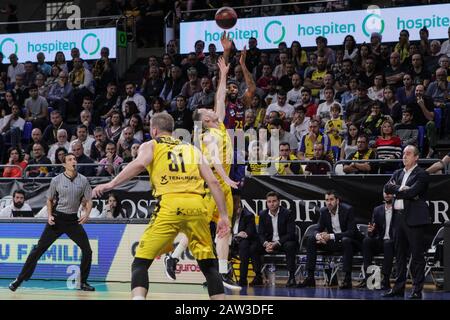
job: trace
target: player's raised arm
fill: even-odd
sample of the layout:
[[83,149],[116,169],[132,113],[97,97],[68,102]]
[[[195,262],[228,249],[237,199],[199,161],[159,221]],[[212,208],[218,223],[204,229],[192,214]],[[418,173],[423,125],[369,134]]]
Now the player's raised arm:
[[147,166],[152,162],[153,156],[154,145],[153,140],[143,144],[140,146],[137,158],[128,164],[113,180],[108,183],[100,185],[94,188],[92,193],[94,197],[100,197],[103,193],[107,192],[124,183],[130,180],[146,169]]
[[217,116],[220,122],[223,122],[225,118],[225,110],[226,86],[227,76],[230,65],[225,63],[224,58],[220,57],[218,61],[218,65],[220,72],[220,76],[215,98],[215,105],[214,109]]
[[222,34],[221,39],[220,39],[223,49],[224,49],[223,56],[224,59],[226,64],[230,63],[229,62],[229,59],[230,53],[232,49],[233,45],[232,41],[230,40],[225,30]]
[[247,87],[247,89],[242,99],[242,102],[245,107],[250,107],[251,103],[256,91],[256,86],[251,73],[250,72],[247,68],[246,63],[246,56],[247,52],[246,47],[245,45],[243,49],[241,52],[240,61],[239,60],[243,73],[244,77]]

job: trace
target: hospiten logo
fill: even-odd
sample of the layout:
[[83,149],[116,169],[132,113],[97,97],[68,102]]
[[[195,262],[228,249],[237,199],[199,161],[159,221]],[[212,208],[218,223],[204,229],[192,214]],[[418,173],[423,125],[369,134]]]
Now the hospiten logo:
[[[264,30],[264,37],[265,39],[268,43],[272,43],[276,45],[283,41],[284,38],[286,34],[286,32],[285,28],[280,21],[276,20],[273,20],[267,24]],[[275,37],[279,34],[280,34],[278,38],[275,40],[271,37]]]
[[[100,47],[100,41],[95,33],[87,33],[83,38],[81,42],[81,48],[84,53],[92,56],[93,55],[97,53]],[[95,47],[95,48],[91,45],[89,44],[92,44],[90,40],[87,39],[92,38],[96,40]],[[90,49],[92,49],[92,51],[87,51]]]
[[3,48],[4,44],[9,42],[13,44],[14,46],[14,52],[10,52],[17,55],[18,50],[18,46],[14,39],[9,37],[2,40],[0,44],[0,52],[4,53],[4,52]]
[[383,19],[381,17],[381,10],[376,6],[370,6],[367,10],[368,14],[365,18],[362,23],[362,29],[365,36],[370,37],[373,32],[376,32],[382,34],[384,31],[385,27],[385,23]]

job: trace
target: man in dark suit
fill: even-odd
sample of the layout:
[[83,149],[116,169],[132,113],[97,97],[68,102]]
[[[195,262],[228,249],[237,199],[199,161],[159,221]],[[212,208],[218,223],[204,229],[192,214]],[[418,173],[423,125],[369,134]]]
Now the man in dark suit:
[[[254,214],[245,209],[242,209],[241,202],[239,201],[235,201],[236,209],[232,221],[232,226],[233,238],[231,246],[232,253],[238,253],[240,260],[240,276],[239,285],[242,287],[247,285],[247,280],[249,260],[251,259],[256,276],[250,284],[251,286],[258,285],[262,285],[263,283],[261,272],[261,255],[258,249],[259,242],[256,227]],[[240,199],[240,197],[234,196],[235,197]]]
[[367,277],[368,279],[367,269],[372,263],[373,256],[382,253],[384,256],[382,270],[383,278],[381,286],[384,290],[390,289],[390,283],[389,281],[392,268],[394,253],[394,240],[393,231],[394,227],[393,218],[393,195],[391,194],[383,193],[385,203],[374,208],[371,221],[368,226],[368,234],[363,241],[363,261],[364,269],[366,272],[366,278],[357,286],[361,288],[365,288],[367,284]]
[[412,256],[411,263],[411,271],[413,282],[413,288],[409,298],[412,299],[421,299],[424,281],[425,265],[424,252],[425,248],[424,233],[426,227],[430,222],[430,218],[428,206],[426,202],[426,194],[429,182],[429,174],[423,169],[416,165],[419,158],[419,151],[416,146],[408,145],[403,152],[403,159],[404,169],[396,170],[389,181],[384,187],[385,192],[394,194],[395,198],[394,204],[395,226],[396,261],[398,268],[398,275],[394,287],[382,296],[387,297],[403,296],[407,277],[407,256],[410,250]]
[[281,251],[286,252],[287,268],[289,273],[289,277],[286,287],[292,287],[296,286],[295,274],[296,268],[296,259],[297,243],[295,233],[295,217],[289,210],[280,206],[280,197],[278,193],[271,191],[266,196],[267,209],[260,212],[259,215],[259,226],[258,231],[260,243],[259,245],[260,249],[265,254],[272,254]]
[[315,287],[315,281],[314,274],[316,263],[318,249],[326,251],[331,253],[343,251],[343,270],[345,273],[345,277],[339,289],[352,289],[351,274],[353,254],[355,249],[359,249],[360,244],[357,240],[358,233],[355,225],[353,209],[350,205],[341,203],[335,191],[331,190],[326,192],[325,196],[326,206],[320,209],[320,214],[317,231],[310,237],[306,239],[307,243],[307,263],[306,267],[308,272],[307,278],[303,282],[299,284],[299,287]]

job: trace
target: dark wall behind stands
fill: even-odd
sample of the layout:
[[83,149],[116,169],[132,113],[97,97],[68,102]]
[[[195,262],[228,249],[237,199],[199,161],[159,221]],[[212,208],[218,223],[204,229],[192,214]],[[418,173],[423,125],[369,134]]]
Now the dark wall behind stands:
[[[325,205],[324,196],[326,190],[333,189],[337,191],[343,201],[354,206],[357,223],[366,223],[370,220],[373,208],[382,203],[382,190],[384,185],[388,180],[390,176],[295,176],[291,177],[275,176],[260,176],[246,179],[242,197],[242,205],[255,214],[266,208],[265,197],[266,193],[273,190],[278,192],[283,196],[282,205],[290,209],[296,216],[296,221],[303,233],[309,225],[317,222],[319,215],[319,208]],[[123,209],[129,218],[148,218],[156,202],[151,195],[148,179],[143,178],[128,183],[114,191],[121,201]],[[448,219],[448,212],[450,200],[450,179],[437,175],[432,176],[428,194],[430,213],[430,219],[432,223],[429,228],[427,237],[430,242],[438,228]],[[0,182],[0,198],[3,203],[9,202],[13,191],[20,188],[26,190],[27,201],[36,213],[45,205],[46,195],[50,180],[46,179],[32,182],[28,180],[2,180]],[[103,199],[94,199],[94,206],[101,212],[106,201],[106,195]],[[97,178],[90,180],[93,186],[106,180]]]

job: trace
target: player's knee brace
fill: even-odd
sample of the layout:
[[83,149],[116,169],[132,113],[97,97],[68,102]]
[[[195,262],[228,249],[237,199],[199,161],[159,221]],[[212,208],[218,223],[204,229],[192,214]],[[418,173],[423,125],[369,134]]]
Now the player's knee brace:
[[132,290],[137,287],[142,287],[148,290],[148,285],[149,281],[148,276],[148,270],[153,261],[154,260],[150,259],[135,258],[132,264],[132,271],[131,288]]
[[224,287],[220,275],[218,271],[218,265],[216,259],[205,259],[203,260],[198,260],[198,264],[207,281],[208,289],[209,296],[211,296],[224,293]]

